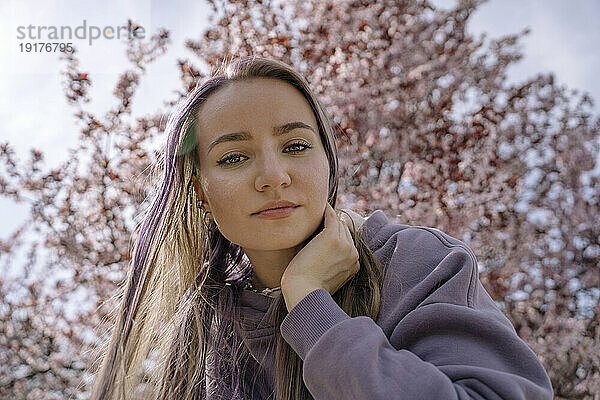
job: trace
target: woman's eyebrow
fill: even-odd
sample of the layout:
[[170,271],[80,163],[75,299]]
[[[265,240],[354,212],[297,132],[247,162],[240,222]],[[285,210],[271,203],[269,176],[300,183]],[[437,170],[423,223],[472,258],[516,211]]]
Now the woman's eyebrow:
[[[253,137],[250,133],[243,131],[241,132],[229,133],[221,136],[216,139],[209,145],[207,153],[208,153],[218,144],[226,142],[251,140]],[[309,125],[303,122],[297,121],[291,122],[273,128],[273,136],[280,136],[293,130],[299,128],[303,128],[308,129],[312,131],[316,134],[315,130]]]

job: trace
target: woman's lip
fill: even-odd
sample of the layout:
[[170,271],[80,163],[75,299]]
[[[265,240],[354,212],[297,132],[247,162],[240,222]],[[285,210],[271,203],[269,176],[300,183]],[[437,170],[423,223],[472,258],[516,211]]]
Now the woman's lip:
[[285,207],[267,210],[258,213],[252,214],[258,217],[266,219],[276,219],[285,218],[292,214],[296,208],[300,207],[299,205],[292,207]]

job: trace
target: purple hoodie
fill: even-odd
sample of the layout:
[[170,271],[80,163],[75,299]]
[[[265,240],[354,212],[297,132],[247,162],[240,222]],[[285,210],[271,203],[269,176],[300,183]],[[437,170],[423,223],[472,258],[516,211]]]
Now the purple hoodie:
[[[283,337],[303,360],[303,380],[315,400],[351,399],[356,400],[425,399],[552,400],[553,391],[549,377],[535,354],[517,334],[512,324],[496,305],[479,281],[476,257],[466,244],[434,228],[390,223],[382,210],[377,210],[365,220],[362,235],[384,269],[385,279],[380,312],[376,322],[365,315],[352,318],[343,311],[325,289],[314,290],[305,297],[287,314],[280,327]],[[271,297],[245,289],[241,297],[243,340],[254,359],[264,368],[264,384],[254,384],[254,399],[275,399],[274,327],[266,326],[265,315],[273,301]]]

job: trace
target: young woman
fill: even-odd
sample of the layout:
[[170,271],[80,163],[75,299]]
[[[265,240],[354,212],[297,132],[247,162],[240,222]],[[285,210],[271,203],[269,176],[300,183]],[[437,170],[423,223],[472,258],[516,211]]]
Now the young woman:
[[282,62],[252,56],[232,62],[195,88],[168,121],[168,137],[164,152],[164,176],[156,188],[156,197],[136,235],[133,259],[111,339],[105,346],[102,365],[94,383],[91,399],[136,398],[185,399],[358,399],[553,399],[550,378],[530,348],[519,338],[509,320],[499,310],[478,279],[476,258],[466,244],[436,229],[391,223],[380,209],[365,219],[356,213],[335,208],[338,183],[338,162],[332,124],[303,77]]

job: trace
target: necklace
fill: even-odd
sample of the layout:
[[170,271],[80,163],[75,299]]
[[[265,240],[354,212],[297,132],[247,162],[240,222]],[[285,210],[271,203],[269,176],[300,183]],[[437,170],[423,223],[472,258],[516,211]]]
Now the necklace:
[[261,290],[253,287],[251,280],[248,280],[247,285],[246,283],[246,288],[256,293],[262,294],[271,297],[276,297],[271,295],[273,293],[281,290],[281,286],[280,286],[273,288],[266,288]]

